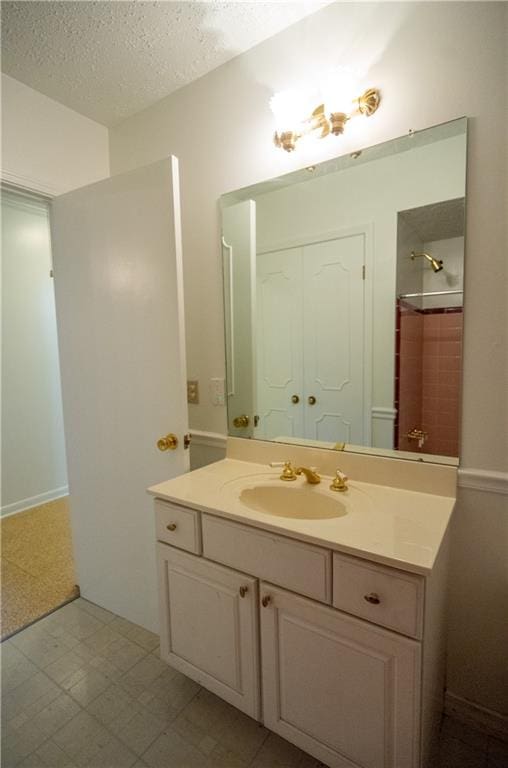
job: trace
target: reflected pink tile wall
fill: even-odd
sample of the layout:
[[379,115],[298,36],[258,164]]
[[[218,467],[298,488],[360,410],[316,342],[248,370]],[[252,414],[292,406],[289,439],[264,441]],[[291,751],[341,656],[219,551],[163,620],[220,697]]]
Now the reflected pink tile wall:
[[431,453],[452,456],[459,456],[459,418],[463,317],[462,311],[449,311],[423,314],[423,380],[422,403],[422,427],[429,435],[425,445],[425,450]]
[[[459,418],[462,345],[462,310],[420,310],[409,307],[401,303],[398,308],[396,378],[395,382],[397,419],[395,430],[395,444],[399,450],[420,451],[439,455],[458,456],[459,442]],[[428,433],[424,446],[420,450],[414,440],[407,440],[406,434],[409,430],[416,427]]]
[[398,433],[394,444],[401,450],[416,450],[415,442],[406,438],[407,431],[415,427],[420,427],[422,418],[423,330],[424,316],[416,310],[402,304],[399,306],[398,325],[397,361],[396,400],[395,406],[398,415],[396,427]]

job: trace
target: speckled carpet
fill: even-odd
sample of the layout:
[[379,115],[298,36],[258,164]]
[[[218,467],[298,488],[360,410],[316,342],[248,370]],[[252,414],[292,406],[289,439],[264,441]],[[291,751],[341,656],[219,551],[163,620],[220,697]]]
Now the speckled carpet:
[[68,496],[4,518],[0,521],[1,544],[1,638],[4,639],[51,611],[79,595],[79,590],[75,584],[75,578],[72,548]]

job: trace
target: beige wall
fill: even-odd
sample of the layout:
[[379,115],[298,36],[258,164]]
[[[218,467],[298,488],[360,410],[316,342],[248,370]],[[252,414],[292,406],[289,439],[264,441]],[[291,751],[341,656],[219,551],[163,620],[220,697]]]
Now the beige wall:
[[[470,117],[466,245],[464,377],[461,466],[477,470],[506,472],[508,468],[506,413],[508,384],[505,351],[507,347],[506,236],[507,104],[507,3],[432,3],[333,4],[111,130],[110,145],[112,172],[120,172],[174,152],[181,162],[189,378],[198,378],[205,394],[209,377],[225,375],[218,213],[217,200],[222,193],[339,154],[464,115]],[[506,495],[463,489],[456,513],[452,588],[453,620],[450,646],[449,677],[453,692],[496,710],[508,707],[499,669],[505,664],[505,637],[488,642],[497,622],[493,620],[506,606],[506,552],[498,543],[507,537]],[[372,119],[351,123],[343,138],[297,150],[292,157],[271,147],[273,127],[268,102],[272,92],[311,78],[314,73],[342,62],[369,69],[365,82],[383,90],[383,106]],[[200,406],[190,406],[192,427],[221,433],[226,426],[224,409],[210,406],[205,395]],[[463,600],[464,585],[474,584],[472,601]],[[482,528],[481,547],[476,529]],[[500,483],[506,491],[506,476]]]
[[83,116],[10,77],[2,74],[1,80],[2,92],[2,156],[1,167],[2,179],[18,186],[32,188],[51,195],[65,192],[103,178],[109,175],[109,153],[107,128]]

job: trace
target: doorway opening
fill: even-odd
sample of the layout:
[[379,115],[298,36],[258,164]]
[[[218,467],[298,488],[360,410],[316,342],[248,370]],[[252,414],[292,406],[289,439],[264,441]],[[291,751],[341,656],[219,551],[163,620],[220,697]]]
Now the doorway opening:
[[2,612],[1,635],[4,639],[78,595],[75,579],[68,499],[67,475],[50,239],[48,199],[13,188],[1,186],[2,232],[2,431],[1,460]]

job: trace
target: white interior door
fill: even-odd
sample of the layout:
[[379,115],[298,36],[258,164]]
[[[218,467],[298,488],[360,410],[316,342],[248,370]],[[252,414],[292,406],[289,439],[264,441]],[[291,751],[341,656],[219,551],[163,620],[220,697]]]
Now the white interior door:
[[[283,437],[304,437],[302,392],[303,342],[302,308],[303,296],[302,273],[302,248],[289,248],[280,251],[258,254],[257,261],[256,322],[257,336],[256,373],[257,383],[256,391],[259,423],[254,435],[258,438],[271,439]],[[297,397],[299,402],[293,402],[292,397]]]
[[305,437],[323,441],[341,441],[362,445],[364,441],[364,301],[365,236],[362,232],[327,241],[306,245],[303,249],[304,317]]
[[[151,630],[157,630],[157,592],[152,502],[145,492],[147,486],[187,471],[188,455],[182,441],[187,428],[178,161],[172,158],[96,183],[57,197],[52,204],[52,238],[56,301],[72,521],[78,582],[84,597]],[[178,449],[161,454],[156,445],[158,438],[171,431],[179,438]]]

